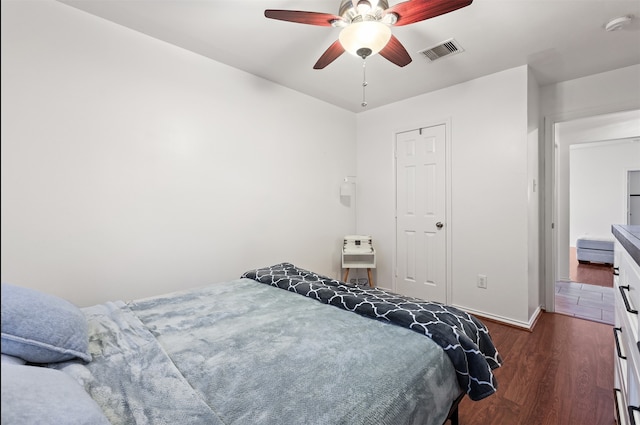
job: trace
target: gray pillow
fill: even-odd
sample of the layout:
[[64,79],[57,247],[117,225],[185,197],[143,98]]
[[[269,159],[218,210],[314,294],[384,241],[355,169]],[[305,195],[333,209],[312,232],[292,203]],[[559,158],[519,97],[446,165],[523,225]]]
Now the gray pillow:
[[77,381],[63,372],[44,367],[8,364],[1,364],[1,407],[2,411],[1,424],[5,424],[82,425],[109,425],[109,422],[98,405]]
[[1,283],[1,353],[21,358],[28,362],[35,363],[50,363],[64,361],[79,358],[85,361],[90,361],[91,357],[88,351],[88,327],[86,319],[81,310],[71,303],[61,298],[35,290],[6,283]]

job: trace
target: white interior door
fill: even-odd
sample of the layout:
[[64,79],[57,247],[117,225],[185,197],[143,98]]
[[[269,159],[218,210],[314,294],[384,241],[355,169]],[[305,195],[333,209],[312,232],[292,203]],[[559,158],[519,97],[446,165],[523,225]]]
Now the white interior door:
[[432,301],[447,302],[446,273],[446,239],[447,226],[445,222],[446,207],[445,156],[446,129],[444,124],[396,134],[396,289],[399,293]]

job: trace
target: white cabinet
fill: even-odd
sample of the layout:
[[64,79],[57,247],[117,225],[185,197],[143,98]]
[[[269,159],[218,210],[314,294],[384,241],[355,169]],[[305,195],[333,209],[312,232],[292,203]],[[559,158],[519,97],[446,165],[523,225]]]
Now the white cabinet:
[[640,424],[639,412],[640,404],[640,356],[639,317],[638,310],[640,306],[640,236],[640,226],[621,226],[615,225],[612,229],[617,239],[615,245],[614,284],[615,306],[615,325],[613,330],[615,343],[614,362],[614,388],[616,415],[619,424]]

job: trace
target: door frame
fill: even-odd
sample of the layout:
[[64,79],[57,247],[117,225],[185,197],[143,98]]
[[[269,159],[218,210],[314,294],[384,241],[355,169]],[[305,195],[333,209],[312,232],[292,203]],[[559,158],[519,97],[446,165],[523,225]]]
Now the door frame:
[[559,246],[558,221],[558,190],[559,159],[557,154],[558,144],[555,133],[557,124],[564,122],[604,115],[637,111],[638,107],[634,105],[619,105],[613,106],[609,105],[604,107],[592,108],[570,112],[564,112],[543,116],[544,134],[544,196],[544,227],[542,233],[544,255],[541,256],[544,280],[541,297],[544,302],[544,309],[548,312],[555,312],[555,286],[558,275],[558,250]]
[[626,183],[627,187],[626,196],[626,224],[631,225],[630,221],[631,217],[631,202],[632,196],[640,196],[640,195],[631,193],[631,177],[632,173],[640,173],[640,169],[626,169]]
[[397,242],[398,238],[397,231],[397,181],[396,138],[397,134],[441,125],[445,125],[445,225],[442,230],[445,231],[445,268],[446,304],[453,304],[452,271],[452,230],[453,226],[452,221],[452,198],[451,194],[452,182],[452,168],[451,170],[452,156],[451,117],[441,119],[425,121],[421,123],[394,129],[392,136],[392,150],[391,155],[394,183],[394,241],[392,249],[392,290],[397,292]]

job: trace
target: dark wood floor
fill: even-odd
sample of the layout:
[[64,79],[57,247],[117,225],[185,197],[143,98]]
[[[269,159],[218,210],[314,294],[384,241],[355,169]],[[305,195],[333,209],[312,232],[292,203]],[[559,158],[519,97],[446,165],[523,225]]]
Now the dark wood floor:
[[576,282],[608,287],[613,287],[613,266],[611,265],[595,263],[587,263],[581,264],[576,260],[576,247],[570,247],[570,278],[572,282]]
[[498,393],[476,403],[466,398],[459,405],[460,425],[614,425],[613,384],[613,340],[612,327],[608,325],[553,313],[542,313],[532,332],[492,322],[485,321],[504,362],[503,366],[494,371],[499,384]]

